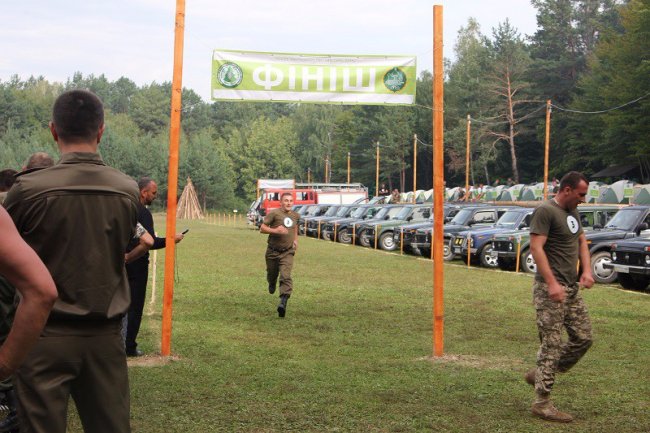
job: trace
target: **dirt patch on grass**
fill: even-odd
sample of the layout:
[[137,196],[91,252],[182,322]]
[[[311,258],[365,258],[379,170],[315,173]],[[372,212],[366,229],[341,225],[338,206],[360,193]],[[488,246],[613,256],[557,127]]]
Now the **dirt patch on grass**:
[[417,360],[430,362],[432,364],[455,364],[470,368],[497,370],[508,370],[513,368],[522,367],[524,364],[522,360],[515,359],[504,357],[484,357],[473,355],[446,354],[440,357],[436,357],[428,356],[420,358]]
[[132,357],[127,359],[127,363],[128,367],[158,367],[166,365],[180,360],[181,358],[177,356],[145,355],[147,356],[136,357]]

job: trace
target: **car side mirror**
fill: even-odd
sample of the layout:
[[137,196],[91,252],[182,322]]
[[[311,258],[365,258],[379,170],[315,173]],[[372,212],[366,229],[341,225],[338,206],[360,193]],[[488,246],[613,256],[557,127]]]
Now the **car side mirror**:
[[639,225],[636,230],[637,235],[640,235],[641,232],[648,229],[648,223],[642,222],[644,223],[639,224]]
[[383,220],[388,220],[389,218],[389,216],[387,215],[383,217]]
[[410,217],[407,217],[406,221],[410,221],[414,218],[412,216],[408,216]]
[[600,224],[595,224],[591,227],[593,227],[593,229],[601,229],[604,227]]

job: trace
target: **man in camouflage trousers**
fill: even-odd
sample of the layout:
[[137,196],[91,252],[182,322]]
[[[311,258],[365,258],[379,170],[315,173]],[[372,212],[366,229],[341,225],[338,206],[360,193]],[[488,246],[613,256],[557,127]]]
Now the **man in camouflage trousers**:
[[[594,282],[591,271],[589,250],[576,208],[585,198],[588,188],[588,181],[580,172],[569,172],[561,179],[559,191],[554,198],[544,203],[534,212],[531,224],[531,251],[537,265],[537,272],[533,286],[533,298],[536,311],[536,320],[541,344],[537,356],[537,367],[527,372],[525,376],[526,381],[535,387],[536,397],[531,409],[534,415],[547,420],[561,422],[572,422],[572,415],[557,410],[549,398],[556,374],[566,372],[576,364],[592,344],[591,326],[586,306],[579,292],[579,286],[590,288]],[[562,336],[564,328],[568,335],[568,342],[562,342]],[[583,272],[578,276],[578,258]]]

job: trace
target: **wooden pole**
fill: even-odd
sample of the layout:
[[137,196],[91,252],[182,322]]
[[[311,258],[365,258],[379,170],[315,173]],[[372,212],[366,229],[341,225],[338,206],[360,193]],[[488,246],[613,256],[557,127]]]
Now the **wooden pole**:
[[168,185],[166,231],[166,243],[164,287],[162,317],[161,355],[168,357],[171,353],[172,315],[174,280],[175,258],[176,209],[177,205],[178,173],[182,90],[182,73],[185,18],[185,0],[176,0],[176,7],[174,53],[174,65],[172,85],[169,154]]
[[351,165],[350,161],[351,155],[349,151],[347,154],[347,183],[349,186],[351,177],[351,171],[350,169]]
[[377,142],[376,145],[376,185],[375,196],[379,196],[379,190],[378,186],[379,180],[379,160],[380,156],[379,151],[379,142]]
[[434,32],[433,43],[433,118],[434,150],[433,167],[434,219],[432,243],[433,257],[433,340],[434,349],[432,354],[436,357],[442,357],[444,350],[444,312],[443,297],[444,291],[443,284],[443,244],[444,240],[443,227],[444,218],[443,211],[444,200],[443,196],[444,185],[443,130],[443,39],[443,7],[439,5],[433,5],[433,28]]
[[548,200],[548,172],[549,158],[550,136],[551,107],[551,99],[547,100],[546,113],[546,121],[545,144],[544,169],[544,189],[543,196],[544,200]]
[[307,173],[307,183],[310,184],[311,184],[311,170],[312,169],[308,168]]
[[414,134],[413,147],[414,145],[413,156],[413,202],[415,205],[416,201],[417,179],[417,134]]
[[471,117],[469,113],[467,116],[467,121],[466,144],[466,171],[465,194],[464,199],[466,202],[469,198],[469,185],[470,163],[470,146],[471,124]]
[[327,155],[325,158],[325,183],[329,183],[328,175],[329,171],[328,168],[329,162],[329,158]]

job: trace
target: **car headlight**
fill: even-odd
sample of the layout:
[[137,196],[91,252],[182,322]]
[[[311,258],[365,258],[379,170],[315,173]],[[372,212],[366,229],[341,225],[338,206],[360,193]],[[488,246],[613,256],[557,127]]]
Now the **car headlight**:
[[612,252],[611,255],[613,261],[616,261],[617,260],[617,256],[616,252]]
[[648,265],[650,265],[650,255],[646,255],[645,258],[645,263]]

